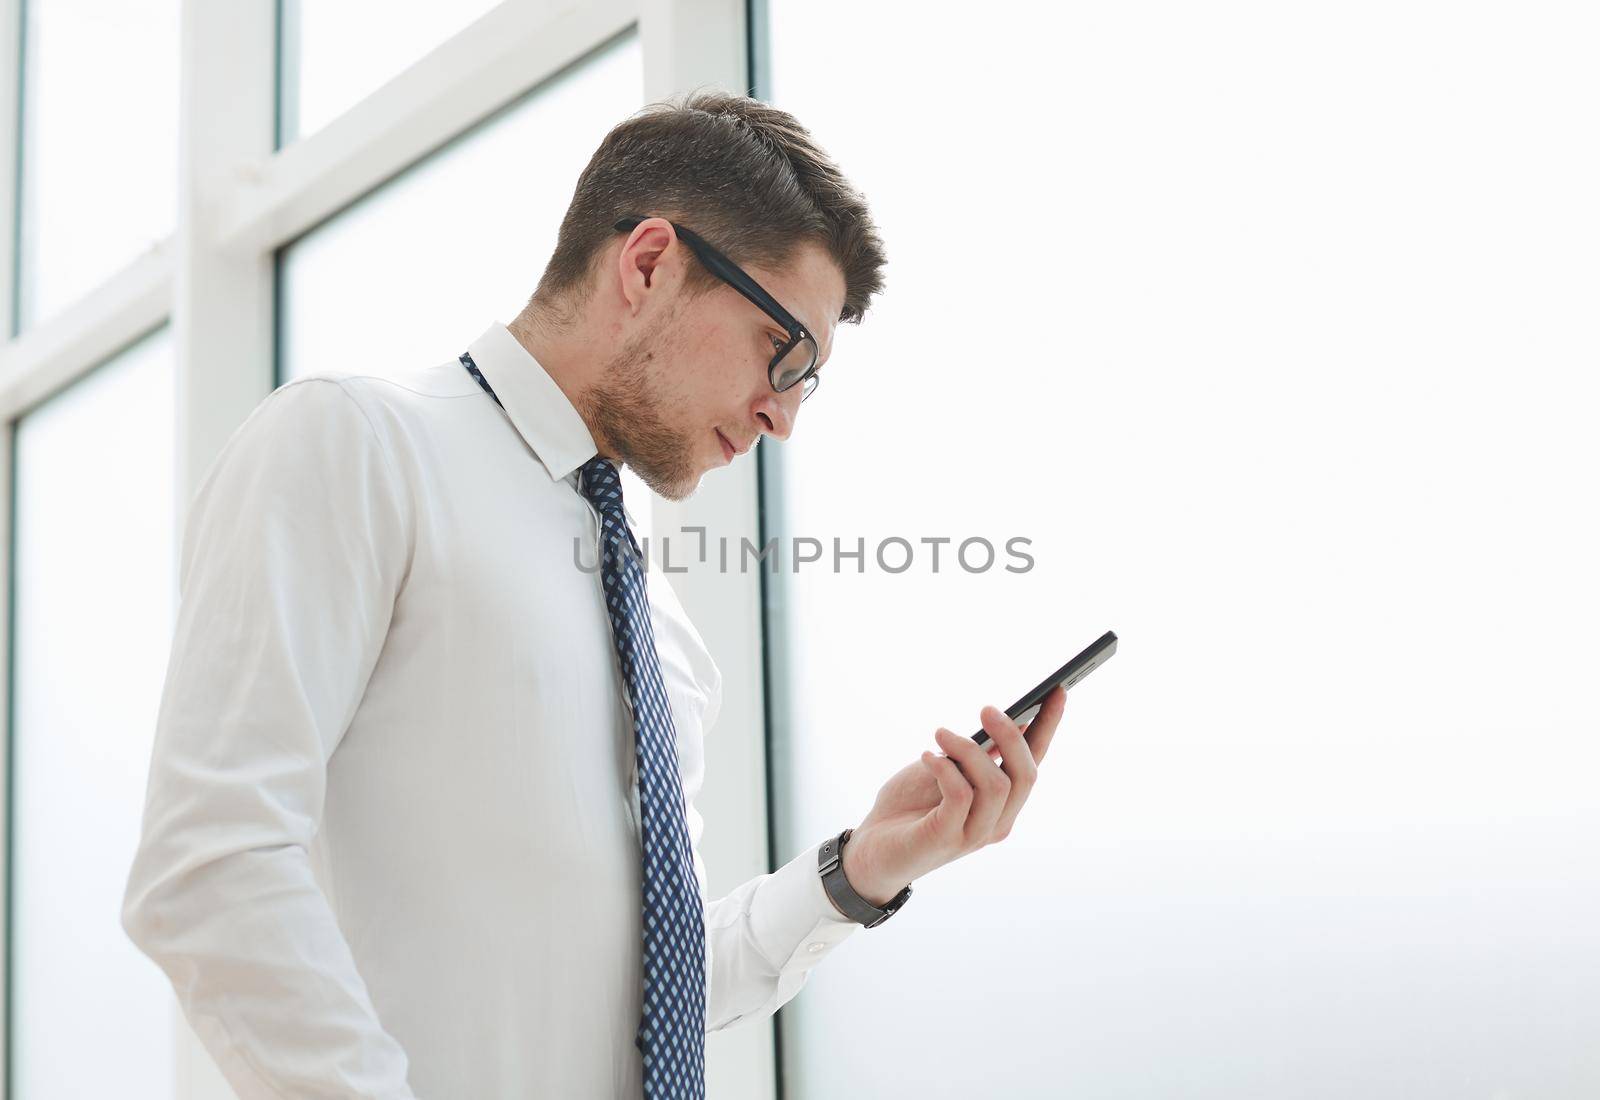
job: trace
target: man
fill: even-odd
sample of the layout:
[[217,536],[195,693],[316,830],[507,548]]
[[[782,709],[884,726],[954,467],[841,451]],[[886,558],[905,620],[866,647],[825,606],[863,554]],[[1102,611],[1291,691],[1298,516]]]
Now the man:
[[1058,690],[1024,733],[993,706],[980,714],[992,747],[940,729],[937,747],[889,779],[864,820],[720,899],[707,901],[695,799],[704,781],[703,739],[721,704],[721,676],[667,583],[641,570],[617,471],[626,463],[662,496],[678,500],[765,433],[787,439],[831,352],[837,322],[858,321],[881,284],[882,247],[862,199],[793,117],[752,99],[711,93],[649,108],[613,129],[582,173],[548,267],[527,307],[508,325],[492,324],[457,360],[378,378],[353,368],[296,379],[270,394],[228,440],[193,499],[180,560],[181,603],[159,717],[141,840],[124,897],[123,926],[170,977],[188,1018],[240,1097],[703,1097],[704,1032],[769,1016],[798,992],[814,965],[856,928],[886,919],[918,876],[1007,835],[1033,784],[1064,705]]

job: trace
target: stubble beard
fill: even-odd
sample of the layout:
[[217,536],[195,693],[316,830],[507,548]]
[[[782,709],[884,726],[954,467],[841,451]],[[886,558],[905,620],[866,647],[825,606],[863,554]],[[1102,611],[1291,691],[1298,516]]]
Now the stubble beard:
[[582,394],[578,403],[585,419],[601,433],[604,442],[657,494],[670,501],[684,500],[697,489],[702,471],[698,470],[690,442],[661,416],[670,398],[652,366],[654,355],[647,346],[660,344],[672,335],[670,331],[636,336],[606,364],[600,380]]

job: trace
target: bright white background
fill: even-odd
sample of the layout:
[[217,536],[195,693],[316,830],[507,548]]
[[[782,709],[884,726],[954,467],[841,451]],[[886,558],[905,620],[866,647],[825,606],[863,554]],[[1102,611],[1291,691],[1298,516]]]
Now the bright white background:
[[781,459],[785,530],[817,538],[1029,535],[1038,565],[1022,576],[917,565],[900,576],[801,567],[786,597],[791,715],[780,743],[786,845],[859,821],[884,777],[930,748],[935,725],[971,734],[983,703],[1005,704],[1107,628],[1122,636],[1119,655],[1070,694],[1063,727],[1011,838],[924,878],[902,914],[845,944],[783,1017],[788,1096],[1557,1098],[1600,1095],[1600,700],[1599,375],[1600,148],[1593,138],[1600,20],[1579,4],[1000,4],[948,20],[895,7],[773,0],[771,96],[802,119],[866,192],[889,242],[889,291],[859,331],[846,330]]
[[26,418],[16,435],[15,688],[11,872],[13,957],[10,994],[17,1008],[9,1072],[17,1099],[106,1095],[171,1096],[174,1082],[171,1022],[163,1008],[173,995],[164,975],[132,947],[116,916],[136,846],[176,596],[176,550],[172,542],[173,357],[169,331],[161,328]]
[[282,144],[287,145],[311,135],[496,5],[493,0],[456,0],[449,4],[409,2],[397,5],[390,0],[279,0],[282,53],[280,117]]
[[[24,13],[20,151],[19,271],[19,329],[55,316],[134,255],[154,245],[174,228],[178,131],[178,0],[27,0],[10,14]],[[15,80],[8,57],[0,79]]]

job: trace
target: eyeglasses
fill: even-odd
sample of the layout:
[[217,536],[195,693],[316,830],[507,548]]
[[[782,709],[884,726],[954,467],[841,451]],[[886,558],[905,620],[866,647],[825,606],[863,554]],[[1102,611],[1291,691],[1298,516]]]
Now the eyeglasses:
[[[693,231],[668,220],[677,234],[690,248],[712,274],[727,283],[786,330],[787,340],[780,342],[774,338],[775,354],[769,364],[769,381],[776,392],[783,392],[798,383],[804,383],[802,401],[810,397],[818,383],[817,363],[819,351],[817,341],[809,331],[749,275]],[[620,231],[630,231],[646,218],[631,215],[615,223],[614,228]]]

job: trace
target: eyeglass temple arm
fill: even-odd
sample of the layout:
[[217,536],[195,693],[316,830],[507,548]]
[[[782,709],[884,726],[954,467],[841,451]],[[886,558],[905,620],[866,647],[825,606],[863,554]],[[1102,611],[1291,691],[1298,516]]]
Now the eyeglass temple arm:
[[[749,276],[693,231],[669,221],[679,235],[711,270],[750,301],[785,326],[792,341],[798,340],[799,334],[810,335],[808,330],[780,304],[755,283]],[[615,223],[614,229],[628,232],[642,222],[643,218],[630,216]]]

